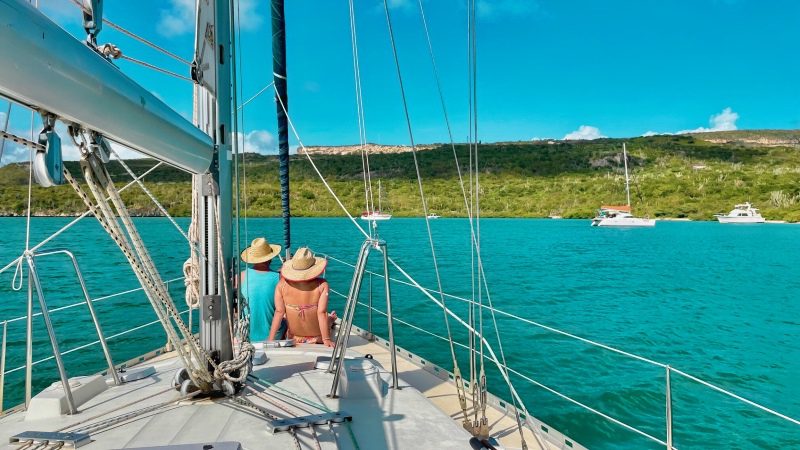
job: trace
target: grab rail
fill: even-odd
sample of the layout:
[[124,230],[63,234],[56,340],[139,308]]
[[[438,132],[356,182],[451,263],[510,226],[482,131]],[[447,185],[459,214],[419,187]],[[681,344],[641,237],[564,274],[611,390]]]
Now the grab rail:
[[[530,320],[485,304],[480,304],[470,299],[419,286],[430,294],[441,294],[448,298],[461,301],[537,327],[617,354],[665,369],[666,440],[660,439],[573,399],[515,370],[496,361],[495,363],[529,382],[608,420],[627,429],[665,446],[669,449],[673,448],[671,374],[674,373],[734,399],[796,425],[800,425],[800,420],[794,418],[732,392],[707,381],[666,364],[589,339]],[[447,337],[439,336],[395,317],[397,322],[442,340],[449,341]],[[349,267],[354,265],[326,254],[327,259]],[[412,287],[419,288],[412,283],[389,277],[393,282]],[[383,274],[367,271],[368,274],[383,278]],[[364,305],[373,311],[383,313],[369,305]],[[467,349],[468,347],[460,343],[453,343]],[[335,294],[342,294],[331,289]]]

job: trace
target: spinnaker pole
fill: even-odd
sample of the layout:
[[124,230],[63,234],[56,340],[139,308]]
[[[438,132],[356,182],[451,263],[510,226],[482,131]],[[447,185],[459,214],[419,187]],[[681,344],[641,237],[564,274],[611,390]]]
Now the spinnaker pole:
[[284,237],[284,245],[287,259],[291,255],[290,250],[291,244],[290,221],[289,160],[288,125],[288,105],[286,67],[286,53],[284,0],[271,0],[272,34],[273,73],[277,113],[279,160],[279,170],[281,193],[281,201]]

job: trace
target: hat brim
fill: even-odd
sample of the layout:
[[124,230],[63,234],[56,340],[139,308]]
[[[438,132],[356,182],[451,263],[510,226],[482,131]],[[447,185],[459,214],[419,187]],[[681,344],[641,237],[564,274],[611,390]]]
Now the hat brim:
[[286,279],[290,281],[307,281],[319,277],[324,272],[327,265],[327,259],[320,257],[315,257],[315,263],[310,267],[303,270],[298,270],[291,267],[291,261],[285,262],[280,271],[281,275]]
[[249,264],[254,264],[261,263],[269,261],[273,259],[280,254],[281,250],[281,246],[276,244],[269,244],[271,252],[265,255],[253,255],[251,251],[252,247],[246,248],[241,254],[241,259],[245,262]]

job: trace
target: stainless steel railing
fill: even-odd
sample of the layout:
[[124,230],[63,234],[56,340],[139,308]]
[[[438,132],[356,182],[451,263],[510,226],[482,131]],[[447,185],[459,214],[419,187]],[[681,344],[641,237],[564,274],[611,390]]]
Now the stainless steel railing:
[[[31,396],[32,374],[32,367],[41,363],[55,359],[58,371],[67,396],[68,406],[71,412],[75,411],[65,369],[61,357],[66,355],[96,345],[100,345],[108,366],[107,372],[111,375],[117,385],[120,381],[107,344],[108,341],[158,323],[158,319],[106,337],[103,333],[93,305],[95,303],[112,299],[143,290],[139,287],[92,299],[89,294],[82,273],[75,257],[72,253],[66,250],[60,249],[38,253],[30,252],[22,256],[29,266],[31,286],[29,286],[28,314],[3,321],[2,341],[0,345],[0,413],[2,413],[5,387],[5,376],[21,370],[26,370],[25,381],[25,403],[29,403]],[[79,281],[84,297],[84,301],[74,303],[51,309],[47,306],[36,271],[35,258],[44,256],[64,254],[70,259]],[[62,352],[59,350],[50,318],[51,313],[62,311],[73,308],[80,305],[87,305],[98,336],[97,340]],[[7,359],[7,330],[8,324],[26,320],[26,364],[5,371]],[[32,360],[32,317],[43,316],[53,348],[53,354],[49,356],[36,361]],[[34,286],[40,301],[41,311],[33,313],[31,308],[33,288]],[[167,288],[171,282],[182,280],[183,276],[164,281]],[[188,309],[180,313],[182,315],[190,311]]]
[[[630,431],[673,450],[673,425],[672,390],[671,375],[676,374],[710,389],[793,424],[800,425],[800,420],[782,413],[676,368],[668,364],[629,352],[546,325],[485,304],[480,304],[469,299],[442,292],[448,298],[473,305],[565,337],[657,367],[664,369],[665,377],[665,439],[660,438],[591,407],[508,366],[496,361],[494,363],[528,382],[545,390],[567,401]],[[444,341],[449,341],[447,337],[436,334],[395,317],[394,321],[420,332]],[[430,294],[440,295],[439,291],[423,287],[418,284],[390,277],[392,282],[423,290]],[[349,267],[354,265],[326,254],[327,259]],[[365,307],[380,314],[385,314],[371,305],[371,300]],[[383,278],[383,274],[367,271],[370,276],[374,275]],[[454,341],[457,346],[470,350],[466,345]],[[332,289],[333,294],[343,295]],[[372,333],[371,325],[366,332]]]

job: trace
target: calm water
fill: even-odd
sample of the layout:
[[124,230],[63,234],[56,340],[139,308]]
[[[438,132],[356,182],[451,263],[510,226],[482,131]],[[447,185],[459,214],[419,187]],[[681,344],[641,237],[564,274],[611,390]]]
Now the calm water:
[[[623,230],[589,228],[589,221],[498,219],[481,221],[484,262],[494,305],[502,310],[660,361],[712,382],[793,417],[800,417],[800,270],[795,262],[800,253],[800,225],[725,226],[714,223],[659,223],[655,229]],[[664,439],[664,369],[616,355],[503,316],[497,316],[508,365],[527,376],[640,429]],[[800,428],[673,375],[675,445],[680,448],[790,448],[800,446]],[[531,413],[590,448],[656,448],[660,446],[512,375],[512,379]],[[95,221],[86,219],[48,246],[74,249],[94,298],[137,287],[132,272]],[[470,297],[470,256],[467,221],[441,218],[432,222],[445,292]],[[424,223],[422,219],[394,219],[381,225],[381,235],[389,242],[391,256],[424,286],[435,286]],[[345,219],[297,219],[293,221],[293,242],[353,263],[362,238]],[[166,220],[153,218],[137,221],[165,279],[180,277],[187,250],[182,238]],[[145,299],[139,292],[96,303],[107,336],[155,319]],[[441,309],[411,288],[396,283],[393,287],[395,316],[439,335],[446,335]],[[63,260],[53,257],[39,262],[50,308],[80,300],[75,277]],[[53,313],[62,351],[94,341],[85,307]],[[447,343],[398,324],[398,343],[446,368],[453,369]],[[118,362],[164,344],[165,338],[158,324],[111,340],[111,352]],[[0,249],[0,264],[14,259],[24,247],[25,220],[4,217],[0,223],[4,235]],[[25,310],[25,291],[11,291],[12,270],[0,275],[0,319],[21,316]],[[96,345],[72,354],[66,367],[72,375],[101,371],[104,361]],[[9,344],[8,370],[24,364],[24,320],[8,324]],[[242,242],[262,234],[279,241],[282,225],[275,219],[252,219],[242,230]],[[67,219],[45,218],[33,220],[32,242],[37,242],[66,223]],[[346,291],[352,269],[331,261],[327,275],[334,289]],[[6,407],[21,401],[22,370],[7,375]],[[51,361],[36,366],[35,378],[38,389],[57,378]],[[50,354],[41,320],[36,320],[36,360]],[[487,360],[491,391],[508,399],[508,392]],[[465,303],[450,299],[447,305],[466,318]],[[382,282],[375,278],[373,292],[376,307],[382,299]],[[170,287],[177,302],[184,301],[181,281]],[[466,344],[464,329],[453,322],[454,338]],[[462,370],[469,372],[466,351],[458,349]],[[377,333],[385,333],[385,325],[376,314],[373,325]],[[494,336],[489,314],[484,316],[484,333]],[[334,309],[342,310],[342,298],[333,296]],[[360,310],[359,325],[366,326],[366,313]],[[379,270],[377,256],[370,269]]]

